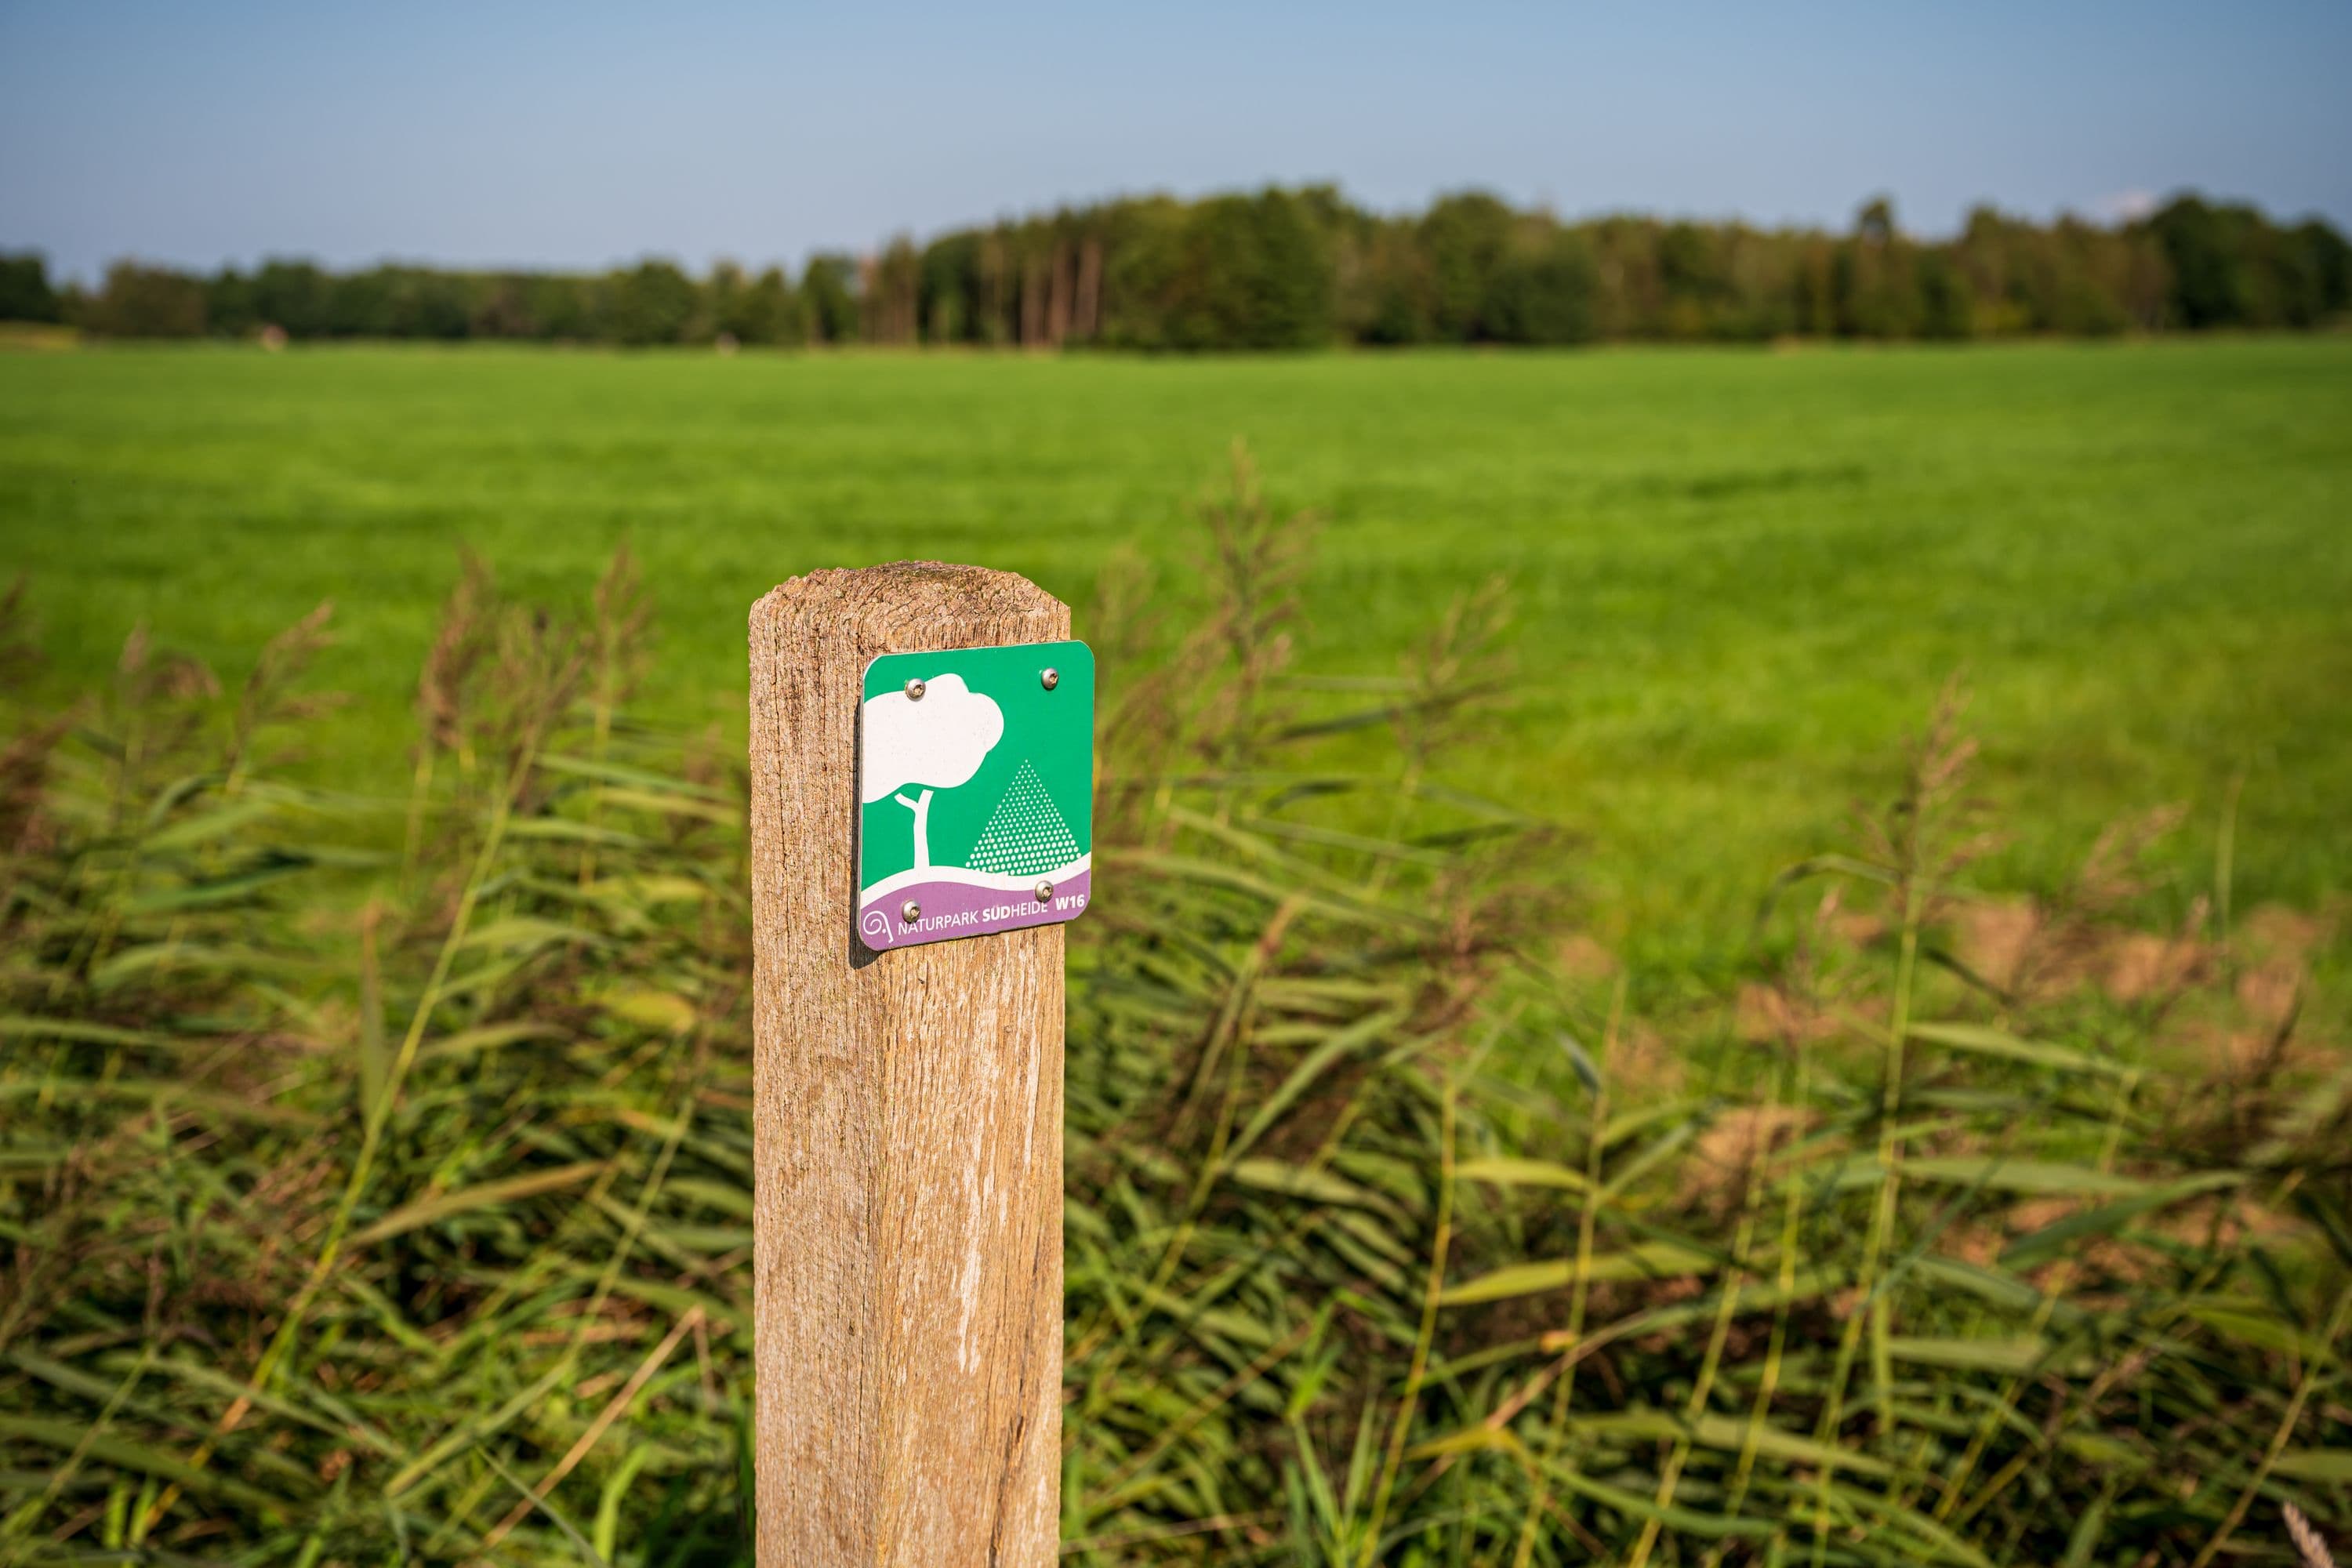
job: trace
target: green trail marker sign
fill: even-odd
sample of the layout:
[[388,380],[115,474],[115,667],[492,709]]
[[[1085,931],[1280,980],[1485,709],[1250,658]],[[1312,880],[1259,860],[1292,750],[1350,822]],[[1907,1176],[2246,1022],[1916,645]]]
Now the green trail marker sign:
[[861,692],[857,931],[868,949],[882,950],[1071,921],[1086,909],[1090,893],[1095,662],[1084,642],[1061,641],[878,656],[866,668]]

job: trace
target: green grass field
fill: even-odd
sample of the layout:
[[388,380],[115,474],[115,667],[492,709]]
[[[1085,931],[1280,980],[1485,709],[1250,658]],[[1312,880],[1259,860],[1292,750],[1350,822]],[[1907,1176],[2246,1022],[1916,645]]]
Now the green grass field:
[[1459,780],[1551,815],[1583,838],[1588,906],[1604,936],[1658,952],[1736,931],[1773,869],[1838,837],[1847,810],[1955,669],[1966,672],[2020,877],[2046,879],[2109,816],[2177,800],[2193,813],[2174,854],[2208,861],[2231,781],[2243,773],[2237,897],[2320,902],[2352,875],[2352,341],[2322,339],[1864,352],[1618,352],[1176,361],[992,357],[626,355],[520,350],[123,350],[0,356],[0,570],[26,572],[60,694],[105,668],[134,624],[236,674],[262,638],[329,596],[342,637],[323,678],[355,699],[330,728],[329,779],[399,777],[415,671],[465,544],[524,596],[579,598],[620,541],[639,552],[660,612],[654,707],[741,732],[745,609],[770,584],[804,569],[928,555],[1017,569],[1083,606],[1097,568],[1126,544],[1174,565],[1192,548],[1184,516],[1238,436],[1251,443],[1274,501],[1325,519],[1309,595],[1321,658],[1382,672],[1451,595],[1500,572],[1516,590],[1520,687],[1498,773]]
[[[2285,1561],[2290,1504],[2338,1543],[2352,1522],[2352,1173],[2346,977],[2352,653],[2352,340],[1913,352],[1147,361],[140,350],[0,356],[0,563],[33,575],[41,689],[0,701],[0,1563],[588,1563],[703,1568],[751,1560],[756,1060],[742,807],[688,731],[741,733],[745,606],[785,573],[921,552],[1018,567],[1073,598],[1127,544],[1170,569],[1151,608],[1181,628],[1201,547],[1185,514],[1245,436],[1279,505],[1322,511],[1300,668],[1387,672],[1456,594],[1499,572],[1517,589],[1516,703],[1455,725],[1488,667],[1440,659],[1428,711],[1338,736],[1265,723],[1254,658],[1112,649],[1107,681],[1181,687],[1183,702],[1113,726],[1100,842],[1118,879],[1072,941],[1063,1075],[1062,1561],[1076,1564],[1702,1567]],[[213,692],[154,658],[109,675],[134,623],[240,679],[268,636],[331,595],[344,636],[325,664]],[[934,1262],[845,1273],[888,1334],[936,1346],[999,1288],[940,1289]],[[509,590],[457,617],[424,763],[411,767],[409,694],[463,543],[492,560]],[[609,699],[639,651],[625,593],[571,615],[625,537],[661,607],[652,686],[616,720]],[[2105,822],[2171,801],[2190,813],[2148,879],[2127,846],[2072,874]],[[1457,839],[1459,798],[1431,781],[1510,798],[1571,830]],[[1899,755],[1953,669],[1974,682],[1982,766],[1952,728]],[[1203,615],[1286,615],[1287,584],[1219,581]],[[989,1048],[975,1032],[908,1039],[889,1079],[927,1092],[926,1052]],[[2235,912],[2200,907],[2236,797]],[[1754,921],[1779,867],[1864,839]],[[2014,840],[2002,863],[1973,864],[1975,789]],[[953,1240],[929,1204],[901,1228],[887,1200],[887,1247]],[[17,669],[28,630],[0,596],[0,668]],[[966,1106],[955,1146],[1011,1123]],[[1367,788],[1326,791],[1338,749]]]

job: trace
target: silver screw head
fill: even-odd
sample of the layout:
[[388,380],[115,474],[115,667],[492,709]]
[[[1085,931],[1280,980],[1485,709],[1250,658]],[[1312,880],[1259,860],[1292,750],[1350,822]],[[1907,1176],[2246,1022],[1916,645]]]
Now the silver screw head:
[[1050,902],[1054,894],[1054,885],[1050,880],[1042,879],[1036,883],[1034,890],[1037,901],[1042,904]]
[[921,700],[927,690],[927,683],[919,679],[910,679],[906,682],[905,692],[909,700]]
[[916,922],[920,917],[921,910],[918,901],[910,900],[902,904],[901,912],[903,920],[909,924]]
[[1055,689],[1058,685],[1060,677],[1057,668],[1046,668],[1041,673],[1041,683],[1044,689],[1049,690]]

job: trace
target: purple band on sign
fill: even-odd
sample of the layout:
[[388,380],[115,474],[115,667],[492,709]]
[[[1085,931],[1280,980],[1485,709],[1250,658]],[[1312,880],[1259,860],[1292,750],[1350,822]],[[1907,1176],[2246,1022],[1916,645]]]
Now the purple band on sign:
[[[970,875],[943,868],[905,874],[873,890],[859,912],[858,932],[867,948],[882,951],[908,942],[934,941],[946,936],[982,935],[1068,921],[1084,910],[1090,895],[1090,858],[1057,878],[1023,879],[997,877],[977,881]],[[1051,882],[1051,896],[1040,900],[1039,883]],[[913,921],[906,917],[909,903],[918,910]]]

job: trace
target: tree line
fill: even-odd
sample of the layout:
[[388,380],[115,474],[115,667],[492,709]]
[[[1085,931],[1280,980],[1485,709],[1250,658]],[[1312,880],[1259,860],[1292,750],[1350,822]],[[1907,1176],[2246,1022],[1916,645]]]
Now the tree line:
[[1321,185],[1210,196],[1125,198],[943,234],[920,246],[904,237],[868,255],[819,254],[797,274],[719,263],[700,279],[661,258],[599,274],[459,270],[392,264],[341,272],[294,258],[205,275],[124,260],[94,289],[53,286],[38,255],[0,256],[0,320],[63,322],[97,336],[494,339],[625,344],[920,344],[1200,351],[1447,343],[1568,344],[1597,341],[1759,341],[1787,337],[1922,340],[2238,328],[2308,330],[2352,310],[2352,243],[2322,219],[2281,224],[2252,206],[2181,195],[2145,216],[2105,226],[2068,216],[2040,224],[1980,206],[1950,239],[1906,235],[1885,200],[1869,202],[1844,233],[1624,216],[1569,222],[1474,191],[1444,196],[1416,216],[1376,215]]

